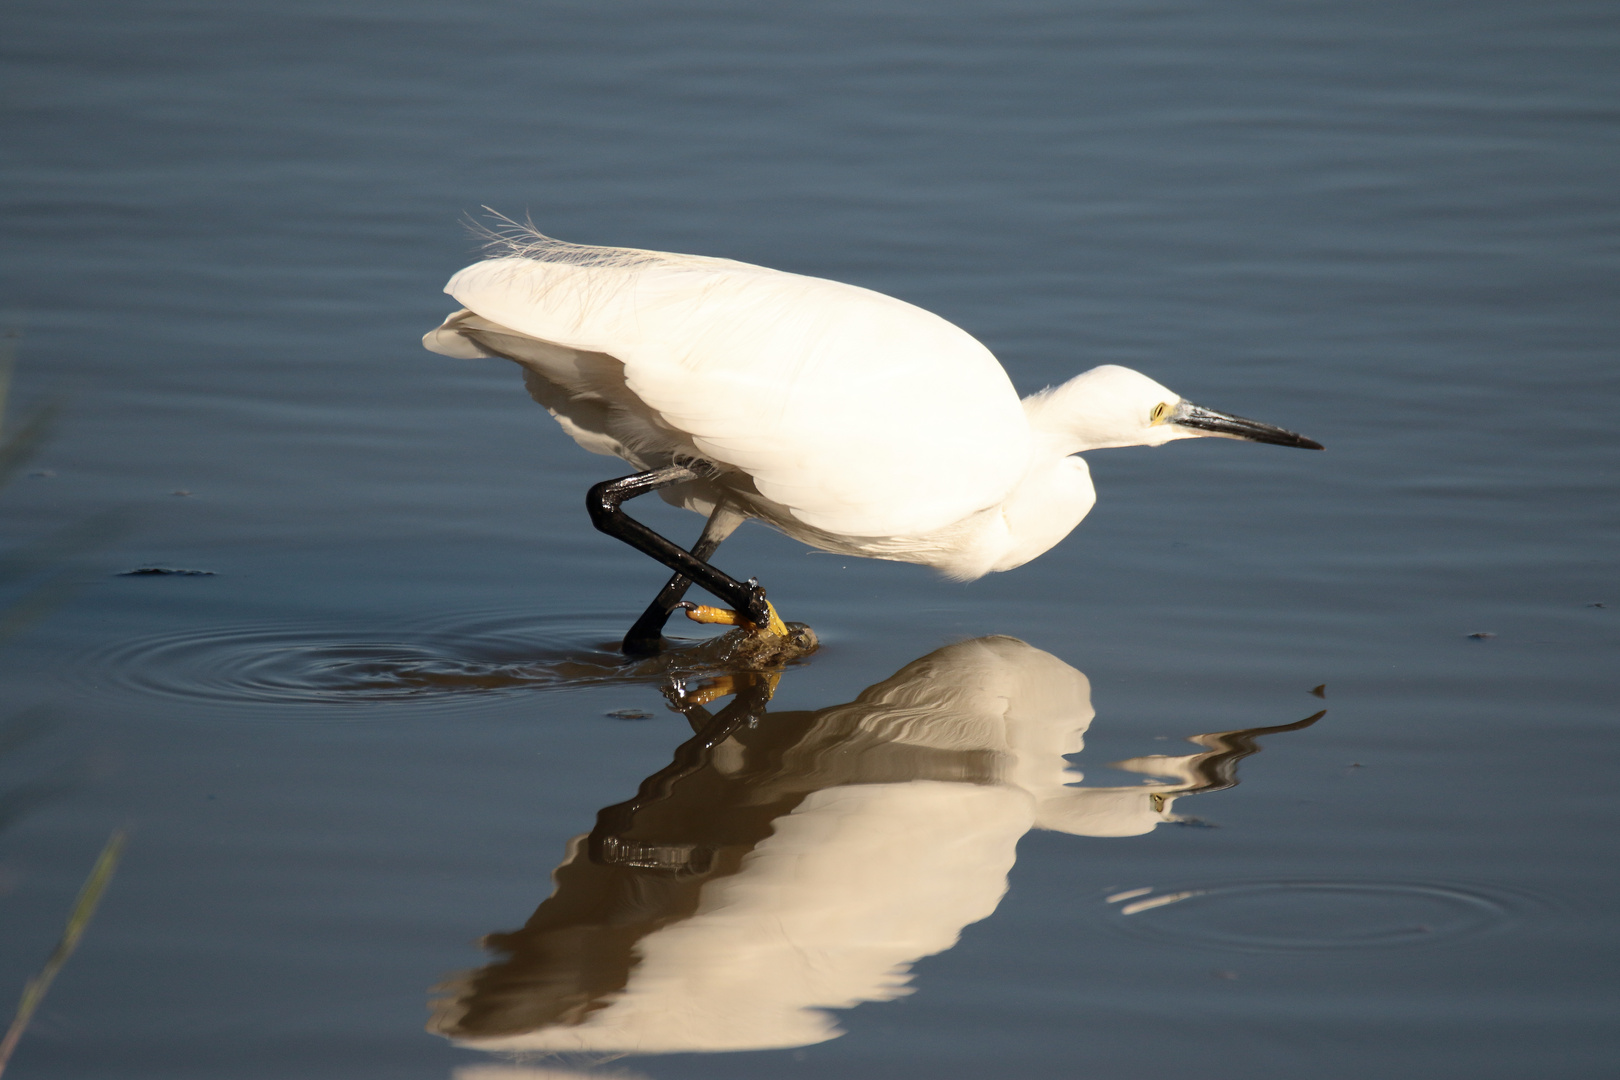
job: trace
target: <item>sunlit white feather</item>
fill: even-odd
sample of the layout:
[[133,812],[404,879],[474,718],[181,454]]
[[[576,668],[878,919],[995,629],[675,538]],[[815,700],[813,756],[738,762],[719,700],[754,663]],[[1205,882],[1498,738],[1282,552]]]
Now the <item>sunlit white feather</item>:
[[[667,500],[706,513],[722,500],[821,550],[927,564],[958,580],[1019,566],[1061,540],[1088,512],[1095,498],[1085,464],[1069,455],[1096,445],[1161,442],[1184,434],[1146,422],[1153,403],[1180,399],[1145,376],[1117,367],[1099,368],[1022,403],[996,357],[966,332],[930,312],[872,290],[717,258],[566,244],[524,230],[506,243],[506,253],[457,272],[444,290],[466,307],[424,338],[428,348],[453,356],[504,356],[525,366],[528,388],[582,447],[648,468],[697,460],[713,467],[708,477],[664,491]],[[1100,394],[1124,410],[1085,427],[1075,415]]]

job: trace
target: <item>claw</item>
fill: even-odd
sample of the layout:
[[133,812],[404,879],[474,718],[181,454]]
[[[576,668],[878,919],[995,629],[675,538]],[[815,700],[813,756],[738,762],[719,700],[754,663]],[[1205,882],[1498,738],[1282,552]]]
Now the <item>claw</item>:
[[[693,621],[707,624],[736,625],[748,630],[758,630],[762,628],[742,614],[731,609],[700,605],[689,602],[683,602],[680,607],[684,609],[687,617]],[[771,603],[765,601],[769,614],[769,621],[763,629],[779,637],[788,637],[788,630]]]

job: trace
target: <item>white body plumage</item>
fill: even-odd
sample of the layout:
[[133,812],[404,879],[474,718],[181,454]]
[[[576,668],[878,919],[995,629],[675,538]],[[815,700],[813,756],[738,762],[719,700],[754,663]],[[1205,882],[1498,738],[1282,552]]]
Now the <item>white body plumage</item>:
[[872,290],[722,259],[627,249],[584,247],[529,233],[507,242],[507,254],[466,267],[444,289],[464,306],[423,339],[429,350],[457,357],[500,356],[522,364],[530,392],[584,449],[624,459],[641,470],[694,462],[704,477],[663,490],[666,500],[707,515],[722,504],[824,551],[926,564],[960,581],[1019,566],[1053,547],[1083,519],[1096,499],[1082,450],[1231,432],[1188,429],[1176,421],[1184,402],[1168,389],[1130,369],[1106,365],[1021,401],[1001,365],[981,342],[937,315]]

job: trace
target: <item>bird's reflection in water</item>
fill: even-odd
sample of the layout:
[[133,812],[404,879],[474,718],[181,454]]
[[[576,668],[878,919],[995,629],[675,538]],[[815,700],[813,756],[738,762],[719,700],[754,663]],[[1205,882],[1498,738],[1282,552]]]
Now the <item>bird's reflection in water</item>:
[[849,703],[812,712],[765,712],[773,677],[756,673],[735,676],[733,701],[716,715],[689,699],[681,706],[698,733],[631,800],[600,811],[595,830],[571,843],[552,892],[522,929],[484,939],[501,959],[444,985],[429,1029],[482,1049],[634,1053],[785,1048],[820,1042],[841,1034],[828,1010],[904,996],[914,960],[951,948],[963,927],[990,915],[1004,893],[1018,840],[1032,827],[1089,836],[1134,836],[1178,819],[1171,806],[1179,796],[1232,786],[1236,761],[1258,749],[1254,736],[1309,724],[1200,736],[1204,754],[1134,759],[1116,766],[1161,779],[1127,787],[1083,787],[1064,756],[1078,752],[1093,714],[1087,677],[1051,655],[1006,636],[950,645],[919,659]]

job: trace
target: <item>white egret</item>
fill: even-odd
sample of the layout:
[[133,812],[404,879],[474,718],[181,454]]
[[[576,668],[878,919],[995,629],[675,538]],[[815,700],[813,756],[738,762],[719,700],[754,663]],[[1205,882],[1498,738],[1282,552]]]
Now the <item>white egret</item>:
[[[457,272],[444,289],[464,307],[423,338],[428,349],[456,358],[503,357],[522,365],[530,392],[583,448],[632,463],[638,473],[592,487],[587,503],[594,525],[668,565],[676,573],[624,640],[626,652],[656,651],[663,625],[693,580],[732,605],[740,619],[782,631],[758,583],[737,581],[706,562],[719,544],[747,518],[757,518],[810,546],[830,552],[924,564],[961,581],[1022,565],[1051,548],[1083,519],[1096,499],[1083,451],[1215,436],[1314,449],[1320,444],[1277,427],[1204,409],[1134,370],[1106,364],[1021,400],[1001,365],[984,345],[942,317],[873,290],[718,258],[565,243],[516,227],[492,245],[492,257]],[[650,490],[709,519],[698,544],[689,553],[624,514],[621,502]]]

